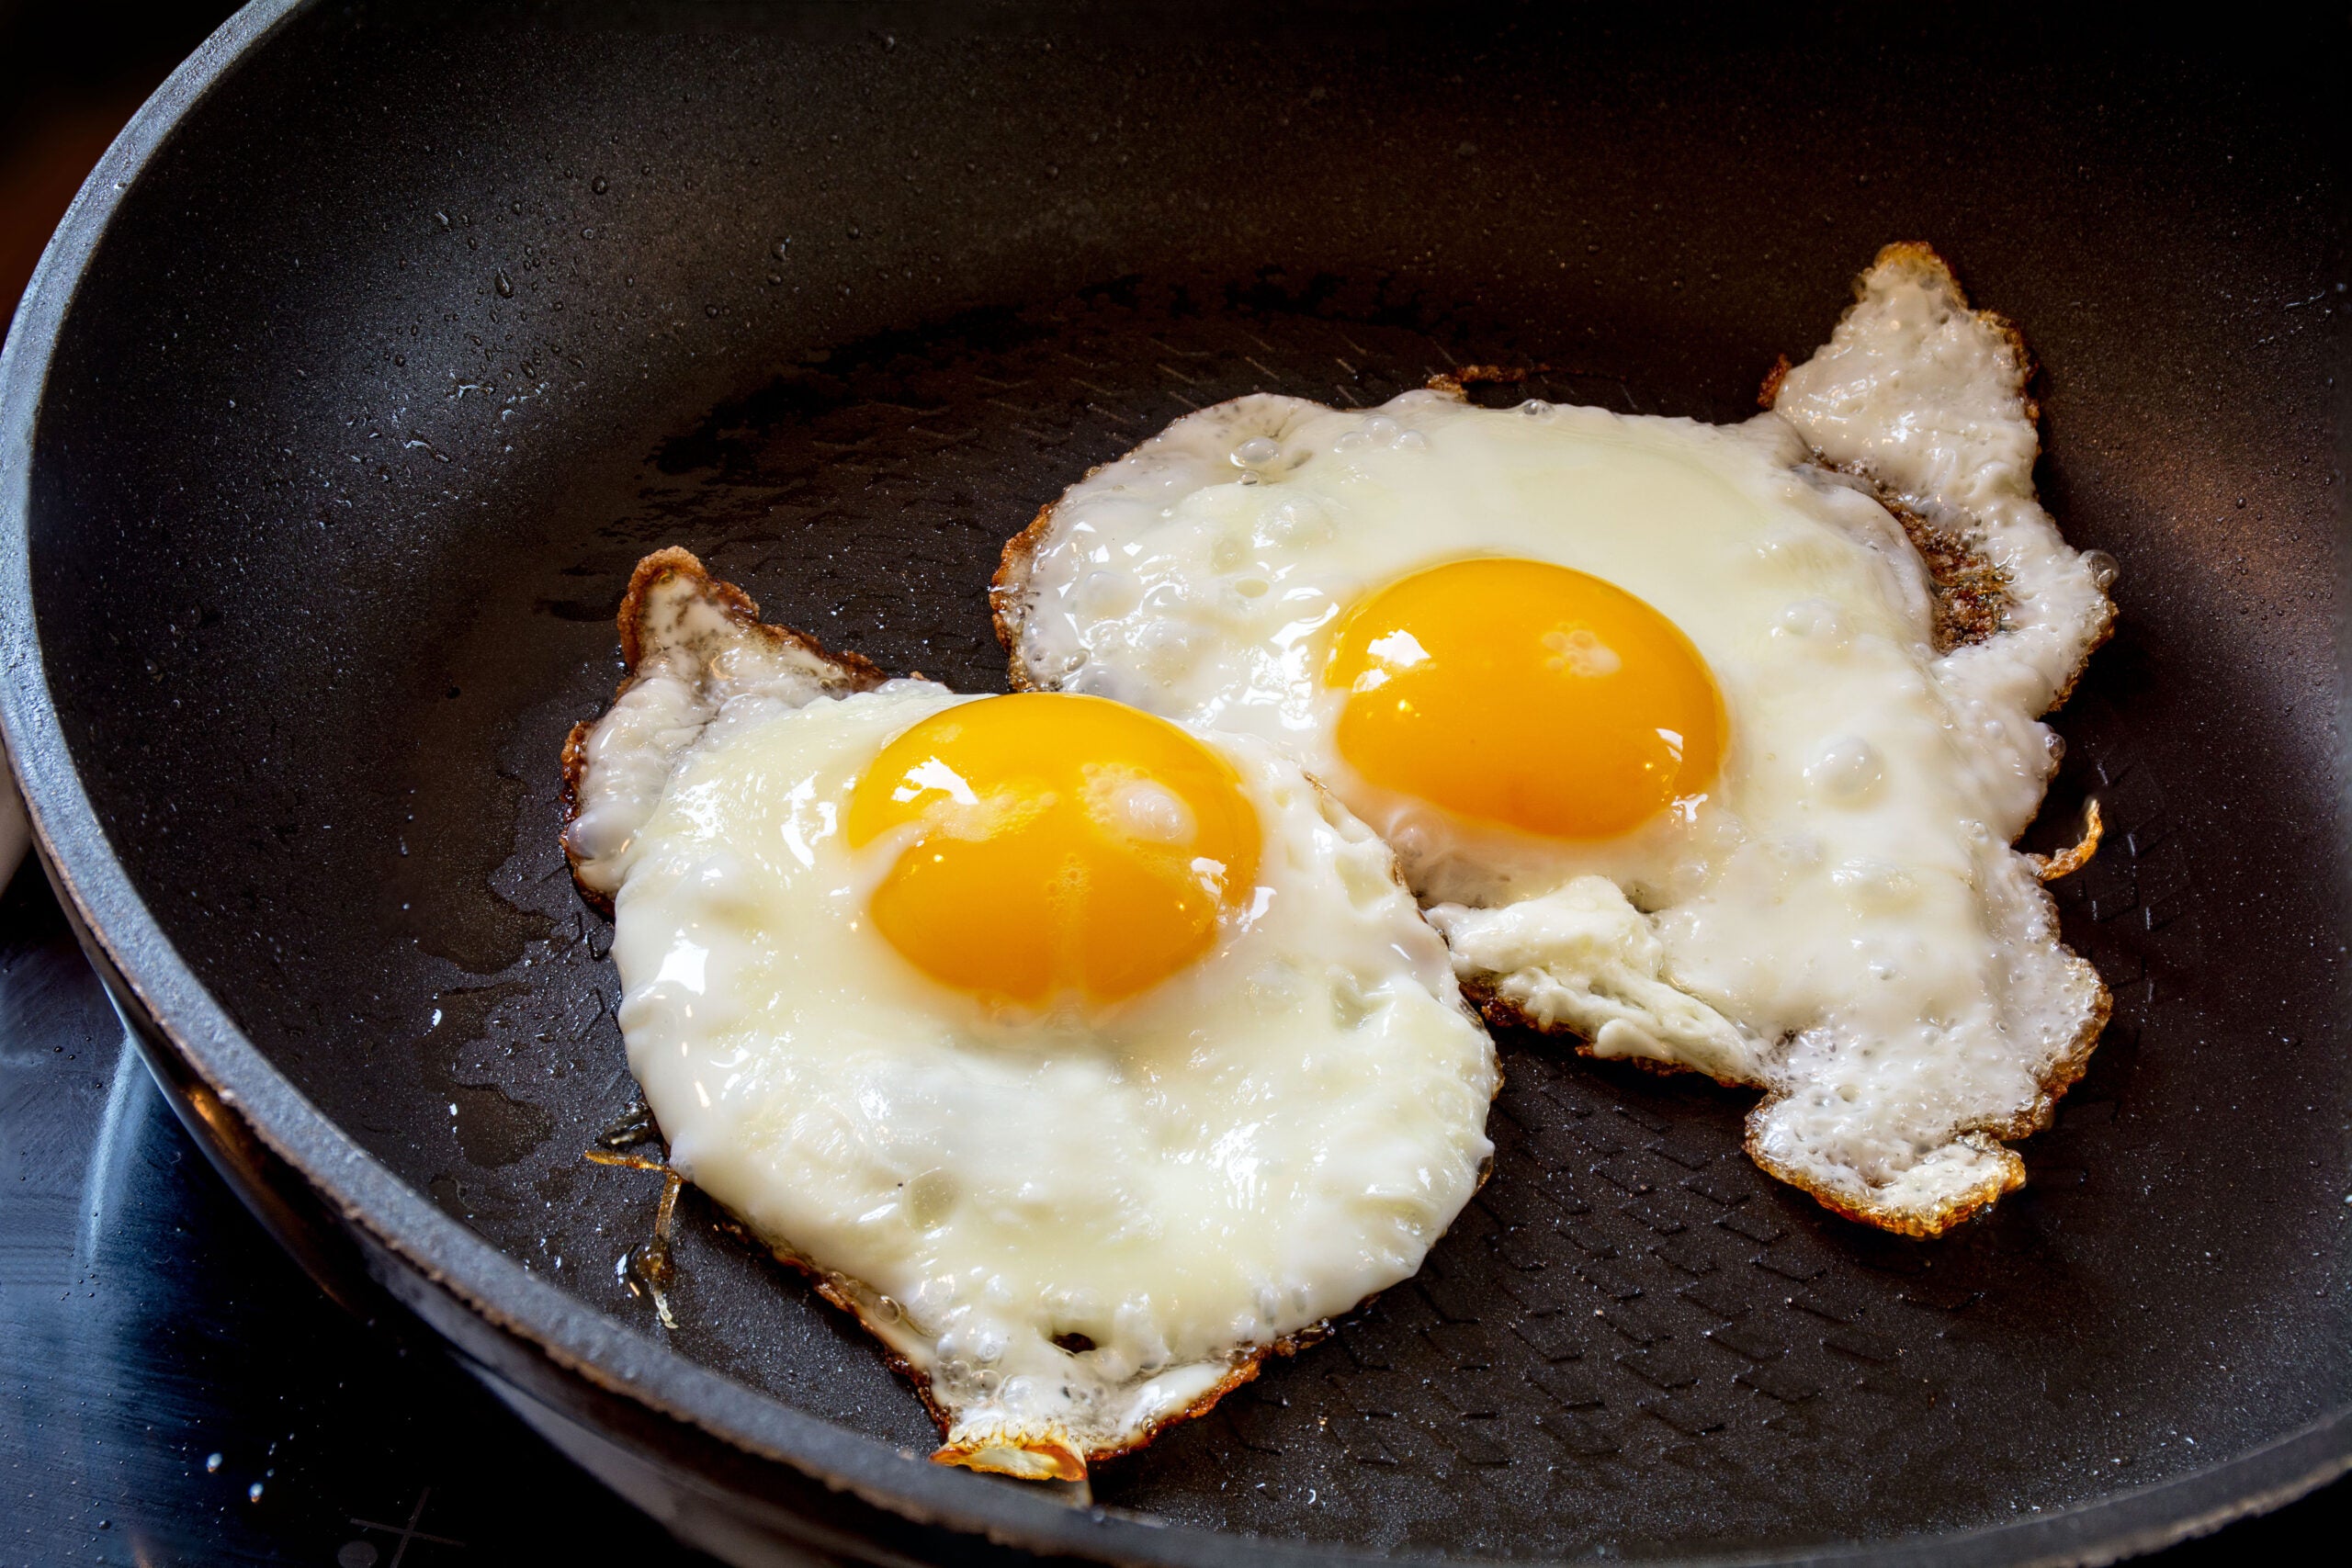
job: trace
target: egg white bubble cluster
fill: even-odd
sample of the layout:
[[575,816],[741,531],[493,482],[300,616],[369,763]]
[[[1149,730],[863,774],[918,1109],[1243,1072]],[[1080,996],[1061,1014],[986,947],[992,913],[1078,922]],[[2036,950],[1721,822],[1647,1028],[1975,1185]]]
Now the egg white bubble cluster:
[[[1396,879],[1387,847],[1270,748],[1242,737],[1216,741],[1266,832],[1256,885],[1204,960],[1114,1008],[1040,1014],[995,1010],[921,973],[874,930],[865,907],[878,856],[847,847],[842,829],[853,790],[874,755],[920,719],[970,699],[922,681],[893,681],[867,694],[788,705],[762,691],[720,706],[672,759],[656,803],[602,868],[617,887],[616,943],[628,1061],[666,1134],[673,1167],[814,1273],[925,1381],[958,1458],[1015,1473],[1055,1473],[1045,1453],[1092,1458],[1130,1446],[1246,1372],[1257,1355],[1411,1274],[1479,1182],[1491,1148],[1483,1129],[1498,1077],[1490,1042],[1463,1004],[1445,949]],[[1182,833],[1181,803],[1142,794],[1132,802],[1138,832]]]
[[[1068,491],[998,585],[1018,676],[1036,685],[1111,696],[1193,726],[1256,736],[1283,748],[1393,844],[1463,976],[1540,1026],[1576,1032],[1600,1055],[1650,1058],[1767,1089],[1749,1135],[1758,1161],[1845,1210],[1900,1228],[1931,1231],[2018,1183],[2018,1161],[1996,1139],[2027,1132],[2079,1066],[2107,1006],[2096,974],[2062,946],[2032,863],[2009,846],[2038,808],[2057,750],[2038,716],[2061,696],[2109,622],[2105,566],[2067,547],[2032,497],[2034,434],[2014,339],[1966,309],[1948,273],[1889,251],[1827,348],[1785,378],[1778,411],[1731,428],[1541,403],[1495,411],[1420,390],[1364,412],[1258,394],[1193,413]],[[1532,558],[1589,572],[1645,600],[1687,635],[1710,667],[1729,716],[1726,759],[1708,793],[1611,840],[1550,840],[1464,820],[1359,777],[1333,739],[1345,694],[1321,679],[1335,621],[1373,590],[1438,562],[1476,556]],[[1877,487],[1974,547],[2007,577],[2006,623],[1992,637],[1939,654],[1928,572]]]

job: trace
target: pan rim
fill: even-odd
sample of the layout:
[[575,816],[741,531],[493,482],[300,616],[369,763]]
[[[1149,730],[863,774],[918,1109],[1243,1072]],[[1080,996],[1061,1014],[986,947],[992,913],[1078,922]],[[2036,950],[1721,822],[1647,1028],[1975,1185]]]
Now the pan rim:
[[[185,118],[250,56],[321,0],[252,0],[178,67],[118,137],[85,184],[43,254],[0,352],[0,724],[45,863],[90,942],[130,989],[160,1041],[340,1216],[466,1311],[577,1377],[585,1375],[649,1409],[896,1515],[1030,1549],[1131,1561],[1215,1562],[1231,1551],[1235,1536],[1100,1506],[1083,1509],[916,1458],[728,1379],[529,1272],[400,1179],[299,1090],[248,1038],[175,948],[115,855],[77,773],[50,693],[30,591],[32,442],[51,359],[79,283],[127,193]],[[2163,1547],[2287,1503],[2352,1468],[2352,1406],[2228,1461],[2058,1511],[1968,1532],[1679,1559],[1689,1563],[1824,1563],[1864,1559],[1939,1564],[2103,1562]],[[1343,1548],[1251,1536],[1251,1550],[1271,1561],[1324,1563],[1371,1559]]]

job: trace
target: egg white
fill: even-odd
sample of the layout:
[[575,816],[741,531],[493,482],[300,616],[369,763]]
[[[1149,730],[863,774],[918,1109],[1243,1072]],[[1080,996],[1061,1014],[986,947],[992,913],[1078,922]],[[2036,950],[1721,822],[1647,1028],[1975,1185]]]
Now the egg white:
[[874,931],[864,904],[877,868],[842,837],[850,794],[874,754],[917,720],[969,699],[916,680],[843,698],[725,705],[675,757],[657,801],[603,873],[616,884],[615,956],[626,988],[619,1014],[631,1067],[670,1142],[671,1164],[820,1280],[912,1369],[947,1425],[943,1458],[1023,1475],[1056,1475],[1132,1446],[1251,1373],[1257,1359],[1413,1272],[1479,1182],[1491,1149],[1483,1128],[1498,1077],[1490,1042],[1461,1000],[1444,948],[1396,880],[1387,848],[1271,749],[1244,738],[1217,740],[1266,830],[1257,885],[1205,959],[1147,992],[1098,1013],[1008,1014],[925,977]]
[[[1582,1035],[1596,1055],[1648,1058],[1769,1089],[1749,1128],[1757,1158],[1850,1214],[1929,1233],[2018,1183],[2018,1160],[1996,1140],[2028,1131],[2078,1068],[2107,1006],[2095,973],[2062,947],[2032,863],[2008,847],[2038,807],[2056,751],[2038,716],[2058,697],[2109,621],[2099,563],[2069,549],[2031,497],[2033,436],[2012,335],[1968,310],[1940,263],[1889,252],[1821,358],[1786,377],[1780,411],[1732,428],[1537,403],[1495,412],[1430,390],[1361,412],[1262,394],[1200,411],[1071,488],[1009,558],[999,597],[1020,682],[1114,697],[1187,723],[1259,736],[1283,747],[1392,842],[1466,980],[1530,1022]],[[1706,798],[1613,840],[1559,841],[1464,822],[1363,780],[1333,741],[1343,694],[1321,682],[1332,623],[1359,597],[1413,570],[1464,556],[1525,557],[1580,569],[1629,590],[1674,621],[1707,659],[1730,716],[1726,760]],[[1979,547],[2008,578],[2007,624],[1989,640],[1938,654],[1926,567],[1879,496],[1879,483]]]

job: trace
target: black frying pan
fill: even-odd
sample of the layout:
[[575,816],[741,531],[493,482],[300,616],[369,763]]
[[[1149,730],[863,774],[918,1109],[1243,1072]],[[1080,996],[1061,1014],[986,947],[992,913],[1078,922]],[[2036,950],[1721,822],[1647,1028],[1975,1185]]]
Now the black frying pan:
[[[2283,1499],[2352,1462],[2345,762],[2337,743],[2336,364],[2343,237],[2323,91],[2337,46],[2125,45],[1994,18],[1837,21],[1599,27],[1536,10],[810,11],[657,6],[531,9],[255,4],[159,94],[91,180],[17,319],[0,389],[8,735],[56,881],[191,1126],[313,1271],[358,1305],[400,1299],[571,1450],[690,1537],[746,1562],[810,1540],[842,1555],[1032,1550],[1150,1562],[1356,1552],[1515,1556],[1879,1553],[1923,1562],[2107,1559]],[[628,1103],[603,923],[571,894],[556,843],[560,743],[615,682],[614,601],[640,552],[680,542],[828,641],[976,690],[1002,685],[982,590],[1001,541],[1062,485],[1189,407],[1259,388],[1370,403],[1458,360],[1548,364],[1544,395],[1718,420],[1743,417],[1774,354],[1811,348],[1882,242],[1936,242],[1983,300],[2016,317],[2047,365],[2044,492],[2075,540],[2120,558],[2122,626],[2059,722],[2071,745],[2049,817],[2099,794],[2109,848],[2060,890],[2067,933],[2117,991],[2116,1022],[2053,1130],[2025,1145],[2031,1187],[1940,1244],[1910,1244],[1835,1221],[1738,1156],[1740,1096],[1608,1069],[1507,1037],[1495,1178],[1413,1282],[1072,1499],[927,1465],[928,1423],[860,1334],[685,1200],[671,1330],[615,1269],[651,1225],[656,1181],[580,1156]]]

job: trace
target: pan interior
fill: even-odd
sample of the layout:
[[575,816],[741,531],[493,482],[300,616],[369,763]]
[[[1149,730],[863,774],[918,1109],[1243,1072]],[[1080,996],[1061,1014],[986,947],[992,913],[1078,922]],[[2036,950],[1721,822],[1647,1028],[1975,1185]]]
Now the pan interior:
[[1179,1522],[1364,1547],[1525,1554],[1802,1544],[1996,1525],[2203,1468],[2346,1402],[2343,775],[2334,750],[2333,196],[2318,138],[2221,62],[2072,54],[2076,39],[1888,60],[1860,38],[1679,48],[1665,33],[1585,34],[1524,17],[1475,37],[1442,11],[1116,22],[670,8],[425,11],[345,6],[303,15],[198,107],[131,192],[75,299],[52,368],[32,477],[35,602],[62,722],[114,847],[173,942],[273,1061],[368,1150],[475,1231],[594,1306],[778,1399],[915,1450],[931,1428],[864,1339],[688,1197],[669,1332],[618,1264],[650,1234],[655,1180],[580,1158],[629,1104],[604,922],[572,896],[556,844],[560,741],[618,678],[610,615],[638,555],[684,543],[789,625],[969,690],[1003,686],[982,590],[1001,543],[1061,487],[1192,407],[1260,389],[1367,404],[1465,361],[1547,366],[1530,394],[1708,420],[1745,418],[1771,356],[1817,343],[1878,243],[1929,238],[2046,360],[2044,493],[2075,540],[2121,558],[2121,628],[2057,724],[2070,744],[2041,834],[2098,793],[2109,848],[2059,891],[2067,935],[2116,991],[2116,1021],[2054,1129],[2023,1145],[2032,1186],[1941,1244],[1904,1243],[1838,1222],[1755,1172],[1736,1148],[1747,1096],[1589,1065],[1506,1035],[1495,1175],[1420,1275],[1144,1455],[1102,1470],[1096,1497]]

